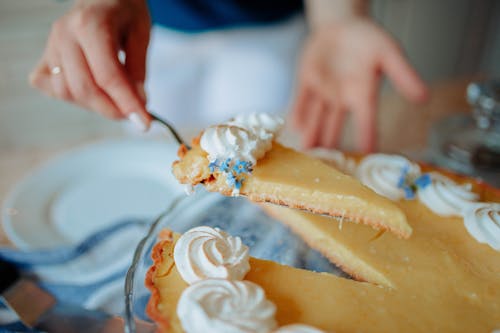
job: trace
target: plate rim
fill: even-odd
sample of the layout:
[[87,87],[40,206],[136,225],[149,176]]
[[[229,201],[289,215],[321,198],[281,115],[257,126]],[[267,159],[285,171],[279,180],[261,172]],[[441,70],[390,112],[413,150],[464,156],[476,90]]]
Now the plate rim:
[[131,144],[140,145],[162,145],[175,152],[177,151],[179,145],[169,140],[164,140],[149,138],[125,138],[106,139],[75,146],[57,153],[47,159],[32,167],[13,184],[8,190],[0,207],[0,226],[6,238],[11,244],[15,248],[22,250],[38,250],[48,248],[30,244],[17,235],[13,225],[15,221],[11,218],[19,212],[12,212],[15,203],[21,194],[39,173],[49,170],[63,161],[75,155],[81,154],[86,151],[90,151],[97,148],[123,146],[127,146]]

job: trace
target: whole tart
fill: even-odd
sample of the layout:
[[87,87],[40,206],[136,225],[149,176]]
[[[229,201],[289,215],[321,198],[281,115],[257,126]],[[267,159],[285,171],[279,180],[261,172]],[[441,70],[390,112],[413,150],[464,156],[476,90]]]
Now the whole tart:
[[[264,205],[267,211],[298,234],[313,248],[318,250],[352,276],[352,280],[328,274],[299,269],[260,259],[250,258],[250,270],[244,278],[262,287],[268,299],[276,305],[276,320],[280,326],[299,322],[330,332],[491,332],[500,328],[500,252],[483,239],[473,237],[466,224],[463,215],[445,216],[436,213],[423,198],[410,200],[403,198],[393,201],[406,216],[414,232],[409,239],[400,239],[389,233],[379,232],[361,224],[347,223],[331,218],[269,204]],[[173,250],[178,236],[166,230],[153,250],[153,263],[146,277],[146,284],[152,293],[147,309],[149,316],[158,323],[162,332],[183,332],[176,311],[178,299],[187,286],[180,276],[173,258]],[[445,174],[455,182],[471,184],[471,191],[477,195],[477,201],[490,202],[493,209],[485,217],[498,224],[498,207],[493,203],[500,203],[500,191],[469,178]],[[422,166],[422,172],[443,172],[434,168]],[[472,203],[473,208],[483,206]]]

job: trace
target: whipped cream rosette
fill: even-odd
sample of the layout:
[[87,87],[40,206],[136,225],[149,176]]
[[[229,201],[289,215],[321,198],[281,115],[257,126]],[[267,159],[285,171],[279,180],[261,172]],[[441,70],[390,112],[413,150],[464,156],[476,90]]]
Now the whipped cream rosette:
[[[233,237],[218,229],[205,226],[200,226],[189,230],[178,239],[174,248],[174,262],[180,275],[190,286],[183,291],[177,305],[177,314],[186,333],[237,333],[270,332],[278,326],[275,317],[276,307],[271,301],[267,300],[264,290],[256,284],[249,281],[241,281],[250,269],[248,250],[239,237]],[[279,332],[302,333],[315,333],[322,332],[309,326],[297,324],[286,326]]]
[[180,275],[189,284],[208,278],[219,278],[237,280],[242,280],[250,268],[249,261],[248,247],[244,245],[239,237],[234,237],[218,229],[214,229],[209,227],[202,226],[191,229],[180,237],[175,246],[174,251],[174,259]]
[[266,299],[265,292],[260,286],[248,281],[232,281],[220,279],[208,279],[196,283],[188,287],[181,295],[177,308],[177,313],[186,332],[191,333],[199,332],[210,333],[230,333],[269,332],[273,330],[277,324],[274,318],[276,309],[274,304]]
[[208,156],[210,172],[220,172],[226,176],[226,182],[233,190],[233,195],[238,195],[245,179],[245,175],[250,174],[259,159],[263,157],[272,147],[272,143],[280,131],[283,126],[284,122],[282,118],[264,113],[256,113],[252,114],[239,116],[223,124],[209,127],[203,133],[200,140],[200,147],[206,152]]
[[464,224],[469,233],[479,242],[487,244],[497,251],[500,250],[500,203],[477,203],[469,206],[464,213]]
[[337,169],[346,174],[351,175],[355,175],[357,167],[354,158],[346,157],[345,154],[340,151],[332,149],[316,148],[308,152],[311,156],[322,159],[326,160],[334,165]]
[[256,135],[259,139],[263,140],[274,139],[278,135],[282,128],[284,124],[284,120],[280,117],[271,115],[267,113],[253,113],[246,115],[240,115],[227,122],[228,125],[233,125],[238,127],[243,128],[251,132]]
[[363,159],[358,166],[357,171],[357,177],[362,183],[381,195],[393,200],[398,200],[405,197],[405,192],[401,185],[401,179],[402,175],[409,179],[416,179],[420,174],[420,167],[416,164],[411,162],[404,157],[398,155],[372,154]]
[[210,162],[219,161],[224,161],[228,159],[248,161],[255,164],[257,160],[263,156],[271,146],[271,136],[266,140],[262,140],[253,133],[246,129],[232,125],[219,125],[209,127],[205,130],[200,140],[200,145],[202,149],[208,153],[208,158]]
[[250,162],[255,165],[258,159],[262,158],[267,151],[271,148],[272,142],[278,134],[282,127],[284,122],[282,118],[264,113],[257,113],[253,114],[239,116],[226,123],[214,126],[208,127],[201,136],[200,143],[201,148],[208,153],[208,158],[210,162],[218,160],[222,161],[230,159]]
[[442,216],[462,216],[462,213],[478,200],[479,196],[471,190],[470,184],[460,185],[445,176],[435,172],[430,174],[431,179],[431,183],[424,188],[420,189],[417,193],[419,200],[431,210],[435,213]]

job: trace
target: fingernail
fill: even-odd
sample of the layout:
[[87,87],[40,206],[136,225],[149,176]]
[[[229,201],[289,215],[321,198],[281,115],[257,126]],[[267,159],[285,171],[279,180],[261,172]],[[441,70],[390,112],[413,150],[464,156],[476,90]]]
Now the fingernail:
[[138,113],[131,113],[128,117],[129,121],[136,126],[137,129],[143,132],[144,132],[147,130],[147,126],[146,125],[141,118]]
[[136,84],[136,88],[139,96],[143,102],[146,102],[147,98],[143,82],[137,82]]

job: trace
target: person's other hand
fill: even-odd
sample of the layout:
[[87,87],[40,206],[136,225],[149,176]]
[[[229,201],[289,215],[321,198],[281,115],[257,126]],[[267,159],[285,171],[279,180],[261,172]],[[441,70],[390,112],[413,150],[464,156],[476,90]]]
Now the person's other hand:
[[[145,0],[81,0],[76,2],[73,8],[53,24],[42,58],[30,75],[30,83],[34,86],[50,96],[68,101],[97,112],[109,118],[116,119],[129,118],[144,129],[149,126],[150,118],[145,108],[145,100],[143,84],[145,77],[145,62],[150,30],[150,19]],[[118,59],[119,50],[124,51],[126,58],[123,64]]]
[[386,74],[398,92],[414,103],[427,100],[427,88],[413,68],[408,63],[395,41],[379,27],[367,19],[352,19],[322,26],[314,30],[306,43],[299,70],[299,83],[296,98],[292,112],[293,124],[303,133],[303,145],[307,148],[318,146],[333,148],[338,144],[347,111],[351,112],[354,119],[358,148],[365,152],[373,151],[376,146],[376,114],[381,74]]

